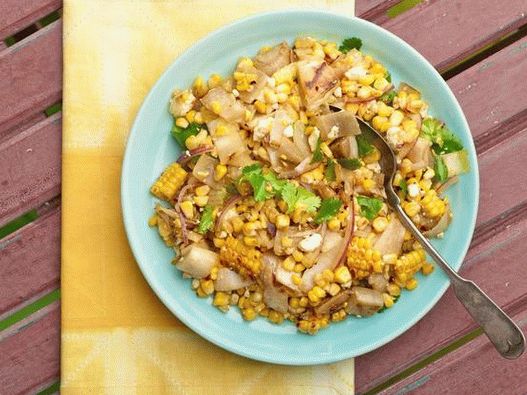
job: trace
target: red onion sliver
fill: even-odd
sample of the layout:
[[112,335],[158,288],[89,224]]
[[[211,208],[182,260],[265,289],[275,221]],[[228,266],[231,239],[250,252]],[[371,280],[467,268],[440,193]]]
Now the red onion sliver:
[[225,205],[220,215],[216,220],[215,228],[215,232],[217,232],[220,230],[221,224],[225,215],[236,203],[238,201],[241,199],[241,195],[232,195],[225,203]]
[[205,153],[211,152],[214,148],[210,146],[202,146],[195,149],[188,151],[188,150],[183,153],[177,160],[178,163],[183,164],[187,163],[189,160],[196,156],[201,155]]

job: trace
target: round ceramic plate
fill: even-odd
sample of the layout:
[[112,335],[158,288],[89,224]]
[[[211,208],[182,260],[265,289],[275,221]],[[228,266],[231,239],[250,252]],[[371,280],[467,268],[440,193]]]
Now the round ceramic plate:
[[155,230],[148,228],[147,223],[156,201],[149,192],[149,188],[165,167],[179,156],[180,150],[169,133],[173,120],[166,107],[174,88],[187,88],[197,75],[207,76],[212,73],[231,74],[239,56],[254,56],[260,47],[279,43],[285,40],[292,44],[295,37],[305,35],[341,42],[346,37],[359,36],[363,42],[362,50],[382,62],[389,70],[395,83],[405,81],[421,90],[425,100],[429,102],[432,115],[441,119],[460,137],[469,154],[471,171],[461,177],[459,182],[447,191],[455,217],[444,238],[433,243],[455,270],[460,267],[469,245],[475,224],[479,192],[478,171],[474,146],[466,120],[456,99],[442,78],[430,64],[408,44],[380,27],[363,20],[319,11],[292,10],[261,14],[239,21],[216,31],[197,43],[177,59],[164,73],[147,96],[138,114],[128,140],[123,166],[121,191],[124,221],[130,245],[141,270],[153,290],[167,307],[192,330],[220,347],[253,359],[281,364],[302,365],[328,363],[360,355],[383,345],[405,332],[433,307],[448,287],[448,279],[439,269],[426,278],[419,277],[419,287],[411,292],[404,292],[393,308],[368,318],[350,317],[342,322],[331,325],[314,336],[299,333],[293,324],[287,322],[276,326],[261,318],[248,322],[243,320],[238,310],[233,308],[226,315],[212,306],[210,300],[198,298],[192,290],[188,279],[183,279],[181,273],[172,265],[173,251],[165,246]]

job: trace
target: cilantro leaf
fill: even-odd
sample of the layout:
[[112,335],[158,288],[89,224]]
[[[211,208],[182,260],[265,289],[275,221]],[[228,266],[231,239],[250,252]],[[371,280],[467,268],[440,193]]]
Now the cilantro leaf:
[[342,201],[336,198],[323,199],[320,205],[320,208],[315,218],[315,223],[319,224],[328,220],[335,216],[339,211],[342,205]]
[[390,83],[392,82],[391,73],[388,71],[386,71],[385,75],[385,79]]
[[201,124],[195,123],[191,123],[185,128],[181,128],[174,124],[171,130],[172,137],[176,140],[178,144],[182,149],[186,149],[185,141],[189,136],[193,135],[197,135],[201,129],[206,126]]
[[336,180],[335,166],[335,162],[331,159],[329,159],[325,171],[325,177],[327,181],[331,182]]
[[360,135],[359,134],[356,138],[357,143],[358,147],[359,157],[363,157],[368,155],[374,151],[374,148],[364,136]]
[[463,147],[462,143],[458,137],[440,121],[434,118],[428,118],[423,121],[421,131],[422,129],[422,136],[428,139],[432,142],[432,148],[437,155],[460,151]]
[[338,158],[338,163],[344,168],[351,170],[355,170],[361,167],[362,165],[361,161],[357,158],[340,158],[339,160]]
[[293,212],[295,208],[299,207],[301,205],[308,212],[314,212],[320,205],[320,198],[311,192],[306,189],[301,187],[296,187],[292,182],[287,182],[283,187],[281,191],[281,197],[286,203],[288,207],[288,213]]
[[239,182],[247,181],[253,189],[253,193],[255,201],[263,201],[271,197],[266,188],[266,184],[261,165],[257,163],[252,165],[247,166],[242,169],[242,175]]
[[385,93],[379,97],[379,100],[383,101],[386,104],[391,104],[396,95],[395,89],[394,91],[393,89]]
[[436,156],[434,160],[434,167],[435,177],[439,182],[443,182],[447,180],[448,178],[448,169],[443,160],[440,156]]
[[408,192],[408,187],[407,183],[405,179],[402,179],[399,184],[400,189],[404,194],[404,196],[406,196]]
[[206,205],[204,209],[200,218],[200,219],[197,232],[201,234],[205,234],[212,226],[214,222],[213,217],[213,207],[210,205]]
[[320,137],[317,141],[311,162],[312,163],[314,163],[319,162],[323,160],[323,154],[321,148],[321,141]]
[[344,53],[348,53],[351,49],[355,49],[359,50],[362,46],[362,41],[360,38],[354,37],[350,37],[352,38],[347,38],[343,40],[342,44],[339,46],[339,50]]
[[364,196],[357,196],[357,201],[360,206],[361,210],[361,214],[369,220],[373,220],[382,207],[383,204],[382,201],[376,198],[372,198]]
[[228,183],[225,188],[227,192],[230,196],[239,194],[239,192],[234,183]]

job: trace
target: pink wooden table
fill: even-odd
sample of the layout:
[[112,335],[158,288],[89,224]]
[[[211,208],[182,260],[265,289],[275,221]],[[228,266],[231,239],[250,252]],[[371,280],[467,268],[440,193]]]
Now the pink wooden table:
[[[61,99],[61,0],[0,0],[0,394],[58,392],[60,367],[60,305]],[[412,7],[417,1],[357,0],[357,15],[383,26],[412,44],[441,72],[460,102],[469,122],[478,152],[481,177],[481,197],[476,232],[461,273],[476,282],[527,330],[527,167],[524,162],[527,150],[527,1],[429,0]],[[527,355],[514,362],[501,359],[449,290],[433,310],[408,332],[389,344],[356,360],[356,385],[359,393],[420,394],[432,393],[527,394]]]

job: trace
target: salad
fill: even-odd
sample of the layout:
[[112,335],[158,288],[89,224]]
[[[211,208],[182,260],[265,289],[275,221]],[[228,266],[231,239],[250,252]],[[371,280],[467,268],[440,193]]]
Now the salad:
[[417,89],[405,83],[395,86],[385,66],[361,51],[362,41],[354,36],[340,43],[299,36],[292,47],[286,43],[261,48],[256,57],[239,59],[232,74],[227,77],[214,74],[206,80],[198,76],[189,89],[174,91],[168,107],[175,120],[171,134],[183,153],[166,168],[149,190],[160,200],[149,223],[175,253],[173,261],[199,297],[211,297],[212,304],[224,312],[237,305],[245,321],[262,315],[275,324],[290,319],[301,332],[311,334],[350,315],[365,317],[391,308],[404,290],[411,291],[418,286],[417,273],[430,274],[434,269],[420,244],[415,241],[385,202],[384,176],[379,165],[380,152],[361,136],[357,117],[367,122],[380,133],[397,153],[398,169],[393,181],[405,211],[427,237],[442,237],[452,218],[448,199],[442,194],[468,167],[467,154],[461,142],[443,122],[428,115],[428,106]]

